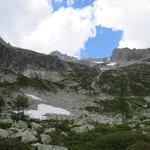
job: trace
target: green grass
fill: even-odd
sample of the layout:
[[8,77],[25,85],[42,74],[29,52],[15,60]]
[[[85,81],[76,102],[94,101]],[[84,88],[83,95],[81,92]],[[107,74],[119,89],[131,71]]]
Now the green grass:
[[137,96],[145,96],[150,95],[150,65],[146,64],[135,64],[125,67],[119,68],[115,70],[114,69],[104,72],[100,78],[99,77],[98,85],[102,91],[103,92],[107,94],[113,95],[128,96],[134,95]]
[[143,135],[142,132],[138,131],[136,132],[132,132],[130,127],[121,125],[112,127],[109,125],[103,124],[96,124],[96,129],[82,134],[77,134],[74,132],[68,131],[68,136],[63,135],[60,133],[56,133],[58,134],[53,137],[52,145],[53,144],[64,146],[68,148],[70,150],[113,150],[124,150],[131,149],[135,150],[137,149],[132,149],[137,147],[137,145],[140,145],[139,150],[144,150],[141,148],[146,147],[144,148],[149,148],[150,138],[148,135]]
[[0,150],[34,150],[31,148],[32,147],[28,145],[18,141],[11,139],[6,139],[0,138]]
[[17,77],[17,81],[13,83],[3,82],[2,84],[0,81],[0,87],[4,89],[5,89],[9,90],[7,91],[16,90],[22,87],[24,88],[27,87],[32,87],[39,90],[43,90],[55,92],[58,90],[56,89],[64,89],[65,87],[66,86],[62,83],[54,82],[48,80],[37,78],[39,77],[29,78],[22,75],[20,75]]

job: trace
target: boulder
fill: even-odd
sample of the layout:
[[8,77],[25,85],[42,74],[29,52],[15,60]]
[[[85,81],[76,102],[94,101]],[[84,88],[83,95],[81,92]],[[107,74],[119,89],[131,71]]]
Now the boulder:
[[67,148],[59,146],[53,145],[48,145],[42,144],[38,144],[38,150],[69,150]]
[[84,126],[76,127],[72,128],[72,131],[75,131],[77,133],[83,133],[87,132],[91,130],[94,130],[95,128],[95,126],[93,125],[82,125]]
[[0,121],[1,123],[12,124],[14,123],[12,119],[0,119]]
[[143,117],[147,118],[145,119],[150,119],[150,112],[145,112],[144,114],[143,112]]
[[19,133],[13,133],[15,134],[11,135],[11,138],[14,139],[21,140],[23,133],[21,132],[17,132]]
[[26,131],[23,132],[21,141],[25,143],[33,143],[38,141],[38,140],[31,131],[26,130]]
[[51,135],[55,133],[56,131],[56,129],[54,128],[47,128],[49,129],[45,129],[44,132],[46,134],[50,134]]
[[42,126],[40,124],[33,122],[31,124],[32,129],[37,130],[41,130],[42,128]]
[[52,140],[52,139],[49,135],[45,134],[41,134],[40,136],[41,138],[41,142],[44,144],[49,144]]
[[20,120],[13,126],[16,128],[22,129],[26,130],[28,127],[27,123],[21,120]]
[[13,133],[13,132],[8,130],[0,129],[0,137],[5,138],[9,138]]

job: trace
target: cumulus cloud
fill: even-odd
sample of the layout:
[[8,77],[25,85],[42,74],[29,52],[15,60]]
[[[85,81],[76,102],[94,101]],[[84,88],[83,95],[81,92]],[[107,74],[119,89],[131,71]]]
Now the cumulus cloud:
[[38,26],[41,21],[45,20],[51,13],[52,12],[52,8],[48,5],[47,1],[43,0],[10,0],[1,0],[0,3],[0,32],[1,36],[5,38],[8,41],[15,45],[21,46],[20,44],[20,40],[25,36],[23,35],[29,34]]
[[[83,48],[87,40],[91,37],[95,37],[95,27],[92,20],[92,9],[90,6],[82,9],[74,9],[70,7],[68,8],[60,8],[58,11],[52,12],[51,5],[51,0],[47,1],[48,0],[16,0],[12,1],[6,0],[2,0],[0,3],[0,9],[2,13],[0,13],[1,20],[0,21],[0,31],[2,36],[8,41],[15,45],[25,48],[29,48],[34,50],[38,52],[46,53],[47,54],[54,50],[59,50],[64,53],[71,55],[79,55],[80,49]],[[70,5],[74,2],[72,0],[68,0],[68,4]],[[62,0],[54,0],[59,2]]]
[[81,10],[70,8],[64,9],[66,8],[62,8],[55,12],[50,16],[39,24],[39,25],[31,34],[24,37],[22,45],[25,45],[26,42],[30,48],[35,49],[40,52],[42,48],[44,53],[48,53],[52,50],[61,50],[61,52],[66,53],[70,55],[79,55],[80,49],[84,48],[84,44],[85,44],[89,37],[94,37],[95,35],[95,27],[92,22],[91,19],[92,19],[91,12],[89,7],[88,7]]
[[[123,36],[121,40],[119,45],[120,47],[139,48],[143,48],[150,47],[150,36],[149,32],[150,20],[150,0],[114,0],[116,1],[108,0],[97,0],[93,1],[93,5],[80,9],[75,9],[71,7],[75,0],[67,0],[68,4],[68,8],[61,8],[56,11],[53,11],[52,6],[52,0],[12,0],[14,1],[6,0],[0,0],[0,32],[1,36],[12,44],[20,47],[33,49],[38,52],[46,53],[47,54],[54,50],[58,50],[64,53],[71,55],[79,55],[80,49],[84,49],[85,44],[89,38],[94,38],[96,35],[96,26],[100,25],[104,27],[111,28],[114,30],[119,30],[123,31]],[[61,2],[64,0],[54,0],[53,1]]]
[[108,0],[96,0],[94,4],[94,8],[95,20],[97,25],[101,25],[105,27],[111,28],[115,30],[122,30],[123,32],[123,36],[121,41],[120,42],[119,47],[139,48],[145,48],[150,47],[150,34],[149,30],[150,22],[150,1],[148,0],[114,0],[116,1]]

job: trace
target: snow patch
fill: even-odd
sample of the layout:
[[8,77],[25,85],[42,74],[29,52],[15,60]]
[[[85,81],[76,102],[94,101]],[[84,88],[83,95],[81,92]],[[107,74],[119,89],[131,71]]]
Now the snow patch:
[[26,110],[25,113],[27,115],[29,115],[29,117],[37,119],[46,119],[46,116],[44,115],[48,114],[52,114],[65,115],[70,116],[71,114],[70,112],[66,110],[61,108],[55,107],[48,105],[41,103],[43,104],[39,104],[37,110]]
[[107,66],[115,66],[117,64],[114,62],[110,62],[112,63],[107,64]]
[[102,64],[104,62],[102,61],[91,61],[94,63],[98,64]]
[[26,96],[31,98],[35,100],[41,101],[43,100],[38,97],[34,95],[29,94],[25,94]]

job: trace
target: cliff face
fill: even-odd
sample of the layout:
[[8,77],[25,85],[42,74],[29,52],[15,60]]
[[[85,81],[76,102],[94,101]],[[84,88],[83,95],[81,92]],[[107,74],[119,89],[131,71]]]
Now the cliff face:
[[[88,73],[89,71],[93,78],[97,73],[97,70],[94,68],[83,65],[73,62],[72,63],[59,59],[58,56],[47,55],[39,53],[34,52],[30,50],[23,49],[10,46],[7,46],[5,43],[1,42],[0,43],[0,69],[4,69],[11,70],[15,72],[20,73],[28,77],[39,77],[43,79],[46,79],[54,81],[59,81],[64,80],[64,78],[68,77],[68,74],[72,74],[72,72],[75,72],[75,74],[78,74],[78,72],[82,72],[84,74],[86,74],[87,71]],[[84,72],[85,71],[86,69],[86,72]]]
[[64,62],[59,60],[58,57],[53,56],[49,56],[42,54],[36,53],[32,51],[21,49],[20,48],[8,47],[4,46],[6,45],[0,44],[0,67],[3,68],[11,69],[17,71],[22,71],[27,68],[33,68],[31,69],[39,68],[43,68],[53,70],[59,70],[64,69]]
[[150,57],[150,48],[146,49],[134,49],[124,48],[122,49],[115,49],[112,54],[111,60],[114,61],[129,61],[134,60],[136,61],[148,58]]

